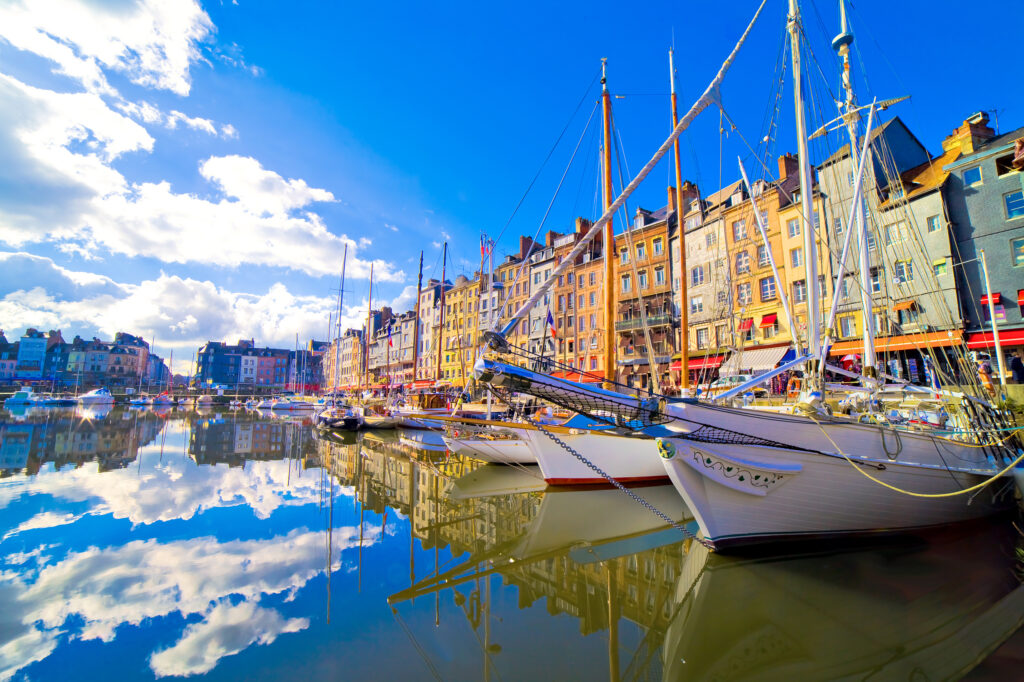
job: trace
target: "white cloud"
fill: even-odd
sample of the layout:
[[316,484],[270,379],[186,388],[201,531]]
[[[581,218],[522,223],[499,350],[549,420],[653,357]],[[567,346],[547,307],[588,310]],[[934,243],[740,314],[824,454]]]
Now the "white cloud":
[[189,625],[181,638],[172,646],[150,656],[150,667],[158,677],[173,675],[184,676],[206,673],[213,669],[222,657],[236,654],[254,644],[265,645],[272,643],[281,634],[298,632],[307,628],[310,621],[306,618],[285,619],[276,610],[260,607],[246,601],[234,605],[224,602],[216,604],[200,623]]
[[385,222],[384,227],[392,231],[393,232],[399,232],[399,228],[395,225],[386,223]]
[[[276,173],[264,169],[256,159],[233,155],[224,157],[212,157],[203,162],[199,168],[201,175],[219,187],[226,196],[235,199],[254,214],[285,215],[295,209],[302,208],[313,202],[332,202],[336,199],[330,191],[310,187],[302,180],[286,180]],[[364,246],[361,239],[359,245]]]
[[191,88],[190,65],[201,58],[199,46],[214,30],[210,19],[195,0],[143,0],[113,3],[97,3],[84,0],[16,0],[0,5],[0,35],[17,48],[36,53],[55,62],[57,71],[80,82],[88,91],[113,93],[102,71],[106,68],[122,74],[138,85],[166,90],[186,96]]

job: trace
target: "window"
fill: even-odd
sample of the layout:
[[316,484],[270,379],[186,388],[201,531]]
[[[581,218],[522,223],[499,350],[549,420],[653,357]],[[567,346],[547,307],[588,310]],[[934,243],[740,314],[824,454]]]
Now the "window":
[[1015,239],[1012,239],[1010,243],[1011,247],[1011,262],[1014,267],[1024,267],[1024,238],[1019,238]]
[[750,270],[749,260],[750,261],[749,255],[746,251],[742,251],[736,254],[736,274],[748,273]]
[[848,183],[851,187],[855,185],[855,175],[853,171],[849,171],[848,174]]
[[558,275],[557,286],[562,288],[564,279],[562,275]]
[[883,313],[875,312],[872,315],[873,324],[875,333],[884,335],[888,333],[888,319]]
[[589,275],[589,282],[590,286],[594,286],[596,282],[596,273],[592,271]]
[[841,337],[846,338],[855,336],[856,334],[855,318],[851,315],[839,317],[840,329],[840,333]]
[[893,282],[897,284],[909,282],[913,281],[913,274],[912,263],[909,261],[895,261],[894,268]]
[[880,268],[872,268],[870,272],[870,288],[872,293],[881,293],[881,283]]
[[851,279],[849,276],[845,276],[842,281],[840,297],[842,299],[849,299],[851,291]]
[[646,271],[642,271],[638,273],[638,280],[640,289],[648,289],[648,277]]
[[947,259],[938,259],[933,262],[933,271],[935,276],[939,276],[946,275],[948,272]]
[[583,308],[585,304],[585,298],[583,294],[579,294],[577,298],[577,307],[579,308]]
[[630,292],[631,288],[631,279],[629,274],[621,275],[621,287],[623,292],[626,293]]
[[656,267],[654,273],[655,271],[655,286],[663,286],[666,281],[664,270],[665,269],[661,267]]
[[557,311],[561,312],[565,307],[565,296],[561,294],[558,298],[558,302]]
[[820,224],[820,217],[818,211],[813,211],[813,228],[818,231]]
[[717,293],[716,301],[717,299],[718,304],[723,305],[727,303],[728,295],[727,291],[720,290]]
[[737,285],[737,302],[741,305],[746,305],[750,303],[752,299],[751,284],[748,282]]
[[791,250],[791,265],[794,269],[802,266],[802,248],[796,248]]
[[569,310],[573,309],[573,304],[574,298],[572,294],[567,295],[567,306]]
[[732,225],[733,235],[734,241],[739,241],[746,238],[746,231],[745,220],[733,221]]
[[1010,193],[1004,195],[1004,203],[1006,210],[1007,219],[1011,219],[1015,218],[1024,217],[1024,191],[1018,190],[1018,191]]
[[823,298],[827,296],[827,293],[825,277],[824,275],[819,275],[818,281],[819,297]]
[[833,215],[833,222],[835,233],[838,235],[842,234],[843,229],[843,225],[842,214],[836,210]]
[[1010,153],[1001,157],[996,158],[996,166],[997,176],[1001,177],[1010,173],[1017,172],[1013,167],[1013,162],[1014,154]]
[[590,316],[590,325],[591,329],[596,329],[596,315],[597,314],[593,313]]
[[729,345],[729,333],[728,326],[724,324],[716,325],[716,339],[718,347]]
[[807,291],[806,280],[798,280],[793,283],[793,297],[794,303],[799,303],[807,301]]
[[965,170],[962,175],[963,182],[965,186],[971,186],[982,182],[982,175],[981,166]]
[[637,261],[642,261],[646,259],[646,247],[644,242],[639,242],[636,246]]
[[940,228],[940,220],[938,214],[933,216],[929,216],[926,220],[927,230],[930,233],[938,231]]
[[703,296],[690,297],[690,313],[693,314],[703,312]]
[[623,265],[629,263],[629,254],[627,249],[622,249],[620,252],[620,261]]
[[717,242],[717,232],[709,231],[705,237],[706,246],[709,247],[714,246]]
[[572,329],[574,326],[574,318],[571,314],[570,316],[568,316],[566,325],[568,329]]
[[876,241],[873,233],[869,232],[867,234],[867,240],[868,250],[871,251],[875,250],[876,246]]
[[769,339],[773,338],[778,334],[779,330],[779,324],[777,319],[770,325],[762,328],[763,335],[764,339]]
[[759,283],[761,300],[764,301],[773,300],[776,296],[776,286],[774,277],[768,277],[760,279]]
[[595,292],[591,292],[589,295],[589,305],[592,307],[596,305],[596,296]]
[[691,286],[698,286],[704,283],[704,269],[702,265],[697,265],[691,269]]
[[793,238],[799,236],[801,232],[798,218],[794,218],[787,221],[787,229],[789,237]]
[[705,327],[696,329],[696,344],[698,349],[704,349],[708,347],[710,335],[709,334],[709,329]]
[[653,254],[655,256],[660,256],[663,252],[663,241],[660,237],[653,240],[652,244]]
[[567,274],[567,282],[570,287],[574,285],[575,281],[574,280],[574,273],[571,272]]
[[769,265],[769,255],[767,247],[765,245],[761,245],[757,247],[758,261],[758,267],[764,267]]

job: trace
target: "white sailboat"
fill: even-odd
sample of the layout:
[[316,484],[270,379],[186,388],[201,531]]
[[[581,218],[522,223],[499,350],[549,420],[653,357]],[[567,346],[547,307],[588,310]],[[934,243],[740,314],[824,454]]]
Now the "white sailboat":
[[[601,389],[534,372],[498,360],[480,359],[474,369],[478,379],[499,390],[527,392],[608,423],[622,432],[633,431],[652,437],[666,472],[698,522],[706,542],[718,549],[778,540],[917,528],[976,518],[1007,507],[1012,499],[1011,468],[1024,460],[1024,454],[987,428],[985,418],[1000,418],[985,402],[958,395],[943,406],[963,408],[950,421],[957,425],[954,435],[941,432],[932,424],[912,424],[869,410],[850,416],[833,416],[824,400],[822,374],[826,345],[816,335],[824,326],[818,318],[817,286],[808,287],[808,351],[774,372],[805,366],[807,382],[793,415],[685,401],[673,402],[654,396],[648,401],[618,390]],[[606,470],[614,464],[598,442],[608,436],[596,435],[572,443],[551,432],[545,438],[556,443],[551,456],[601,469],[606,478],[625,479],[642,471],[647,459],[638,455],[621,469]],[[609,207],[576,248],[581,249],[603,227],[716,90],[742,42],[742,38],[710,86],[640,173]],[[788,29],[791,35],[801,188],[812,187],[802,103],[800,67],[800,15],[797,0],[790,0]],[[816,244],[811,223],[810,190],[801,192],[808,277],[815,282]],[[552,281],[571,264],[576,254],[571,251],[551,274]],[[510,351],[501,336],[491,336],[491,347],[500,353]],[[881,384],[870,374],[862,391],[877,391]],[[717,397],[727,400],[749,388],[744,384]],[[543,285],[514,317],[529,309],[544,291]],[[663,427],[672,435],[657,435],[652,427]]]
[[106,387],[101,387],[78,396],[77,401],[83,405],[114,405],[114,397]]

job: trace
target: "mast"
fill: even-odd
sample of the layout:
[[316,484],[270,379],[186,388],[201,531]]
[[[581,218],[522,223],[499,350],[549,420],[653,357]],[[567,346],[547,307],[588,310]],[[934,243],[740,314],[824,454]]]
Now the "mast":
[[803,97],[800,49],[801,41],[800,13],[798,0],[789,0],[789,11],[788,24],[792,53],[795,114],[798,154],[801,206],[808,295],[807,311],[808,351],[813,359],[808,362],[809,376],[816,376],[818,369],[817,357],[820,349],[820,292],[818,282],[818,262],[816,236],[814,232],[812,199],[813,193]]
[[997,365],[999,373],[999,382],[1005,393],[1006,382],[1004,361],[995,312],[993,296],[990,284],[986,260],[984,250],[980,249],[980,260],[983,272],[987,303],[992,330],[994,347],[997,358]]
[[444,327],[445,309],[446,273],[446,264],[447,242],[444,242],[442,261],[442,272],[440,288],[440,314],[438,328],[435,341],[437,352],[435,382],[439,382],[441,378],[441,371],[442,343]]
[[423,260],[424,254],[422,250],[421,251],[419,262],[419,266],[417,286],[417,294],[415,304],[415,319],[413,357],[413,380],[418,379],[419,346],[420,340],[420,326],[421,322],[420,313],[420,299],[422,288]]
[[[680,312],[681,346],[681,376],[680,389],[683,397],[687,397],[689,393],[689,373],[688,350],[689,345],[688,328],[689,323],[688,319],[687,270],[685,235],[683,221],[681,165],[678,136],[673,143],[676,186],[676,215],[679,238],[681,298]],[[674,130],[678,123],[677,104],[673,48],[669,52],[672,129]]]
[[340,382],[341,352],[342,320],[344,286],[347,261],[347,241],[344,246],[343,261],[339,290],[338,307],[336,321],[336,330],[334,350],[335,360],[334,364],[335,368],[334,376],[335,377],[335,390]]
[[[605,332],[604,377],[606,383],[614,382],[616,377],[616,348],[613,309],[614,305],[613,267],[614,251],[614,240],[613,217],[610,215],[604,227],[604,277],[605,281],[604,296],[604,322]],[[606,72],[607,58],[602,58],[602,75],[601,80],[602,96],[603,136],[603,209],[607,213],[613,201],[613,194],[611,164],[611,109],[610,96],[607,86]]]
[[[870,285],[870,262],[867,240],[867,225],[863,194],[854,197],[855,204],[853,211],[855,225],[851,224],[848,229],[857,229],[859,257],[859,276],[861,288],[862,328],[863,343],[862,360],[862,375],[872,382],[877,376],[877,362],[874,338],[873,304]],[[840,33],[832,42],[833,49],[837,51],[842,63],[842,82],[845,93],[845,99],[841,106],[842,115],[850,140],[850,158],[852,163],[855,151],[858,147],[858,124],[860,117],[856,104],[850,71],[850,47],[854,39],[853,34],[849,31],[844,0],[839,0],[841,27]],[[870,147],[868,146],[866,153],[870,154]]]
[[368,296],[368,310],[366,328],[364,336],[364,360],[363,383],[363,389],[368,385],[368,359],[371,328],[372,304],[372,294],[373,264],[371,260],[369,289]]

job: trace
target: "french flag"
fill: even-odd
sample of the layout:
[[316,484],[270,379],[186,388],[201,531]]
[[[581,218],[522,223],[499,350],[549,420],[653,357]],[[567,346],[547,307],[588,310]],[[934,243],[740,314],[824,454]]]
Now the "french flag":
[[552,339],[557,338],[556,329],[554,319],[549,309],[547,315],[547,323],[549,327]]

